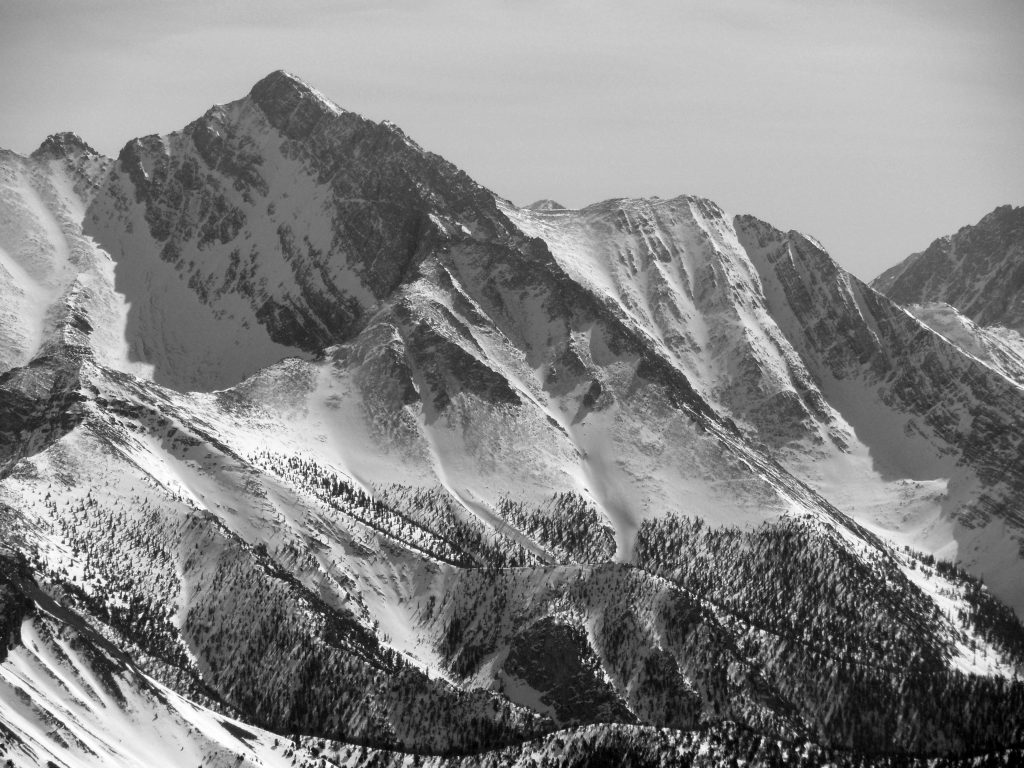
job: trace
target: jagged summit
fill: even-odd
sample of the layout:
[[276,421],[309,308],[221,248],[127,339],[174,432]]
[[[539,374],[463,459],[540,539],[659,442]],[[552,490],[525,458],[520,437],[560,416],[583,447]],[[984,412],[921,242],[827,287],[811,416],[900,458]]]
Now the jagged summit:
[[249,98],[274,122],[290,117],[298,111],[301,116],[309,117],[315,114],[342,114],[346,111],[298,76],[284,70],[276,70],[257,82],[250,91]]
[[60,132],[48,136],[31,155],[32,159],[64,158],[82,155],[96,156],[100,154],[78,135],[72,132]]

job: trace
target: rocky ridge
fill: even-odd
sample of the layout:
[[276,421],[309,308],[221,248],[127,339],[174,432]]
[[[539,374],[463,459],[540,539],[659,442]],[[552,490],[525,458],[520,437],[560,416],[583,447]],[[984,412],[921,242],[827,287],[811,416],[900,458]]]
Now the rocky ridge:
[[871,283],[874,288],[901,305],[947,302],[980,326],[1000,326],[1024,333],[1024,301],[1021,297],[1024,284],[1024,208],[1005,205],[995,209],[974,225],[962,227],[957,233],[937,239],[925,250],[915,254],[883,273]]

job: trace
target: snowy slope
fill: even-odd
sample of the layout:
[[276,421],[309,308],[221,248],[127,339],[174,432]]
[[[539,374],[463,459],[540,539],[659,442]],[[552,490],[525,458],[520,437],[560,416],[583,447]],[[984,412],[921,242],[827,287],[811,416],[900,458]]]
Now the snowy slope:
[[[102,363],[134,373],[146,374],[146,366],[129,360],[123,334],[128,310],[124,295],[116,290],[113,261],[82,229],[84,211],[97,192],[99,180],[103,179],[111,163],[73,134],[58,134],[47,139],[29,159],[5,151],[0,156],[0,276],[3,286],[5,320],[0,326],[0,370],[27,363],[34,355],[69,344],[85,348]],[[90,336],[86,345],[81,334]]]
[[979,326],[944,301],[924,304],[911,304],[905,307],[911,314],[967,353],[975,357],[1008,378],[1024,386],[1024,338],[1016,331],[1000,326]]
[[835,418],[821,399],[806,368],[780,332],[766,308],[758,276],[742,250],[725,213],[709,200],[682,196],[671,200],[610,200],[579,211],[505,209],[509,216],[527,233],[544,239],[563,268],[576,280],[600,296],[610,298],[625,317],[656,343],[660,353],[677,365],[705,398],[757,434],[761,440],[776,448],[792,441],[809,438],[818,443],[827,438]]
[[23,623],[18,645],[0,666],[0,723],[3,727],[3,757],[15,766],[64,765],[76,768],[88,766],[219,766],[292,765],[287,742],[281,737],[206,710],[146,677],[100,638],[79,625],[66,623],[40,609],[40,615]]

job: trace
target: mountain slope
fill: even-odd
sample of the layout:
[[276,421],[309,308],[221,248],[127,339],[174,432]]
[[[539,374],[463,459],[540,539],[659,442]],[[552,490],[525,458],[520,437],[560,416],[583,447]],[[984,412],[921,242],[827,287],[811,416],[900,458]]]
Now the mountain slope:
[[[1021,388],[838,268],[815,243],[793,232],[785,235],[749,217],[743,221],[744,240],[767,285],[766,290],[792,343],[815,368],[826,396],[849,421],[883,473],[919,482],[946,478],[939,522],[956,543],[957,560],[977,574],[983,574],[1000,596],[1021,611],[1020,567],[1022,475],[1019,469],[1022,431]],[[924,540],[936,547],[939,532],[933,527]]]

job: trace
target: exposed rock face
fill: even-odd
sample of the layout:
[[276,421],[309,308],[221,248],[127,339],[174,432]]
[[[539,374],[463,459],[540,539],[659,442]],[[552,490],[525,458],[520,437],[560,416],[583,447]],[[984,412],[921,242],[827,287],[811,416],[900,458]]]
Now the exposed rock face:
[[0,476],[6,475],[20,459],[35,454],[55,442],[76,427],[83,420],[82,403],[87,399],[80,391],[79,372],[75,366],[65,364],[60,360],[37,358],[32,364],[0,375]]
[[37,160],[56,159],[61,160],[83,157],[100,157],[99,153],[94,150],[86,141],[76,134],[71,132],[63,132],[48,136],[32,154],[32,158]]
[[995,209],[975,225],[963,227],[955,234],[937,239],[925,251],[912,255],[874,280],[872,286],[899,304],[920,304],[930,302],[947,302],[980,326],[1002,326],[1024,333],[1024,207],[1015,208],[1007,205]]
[[15,551],[9,551],[6,544],[0,551],[0,664],[6,659],[9,649],[21,642],[20,632],[22,621],[33,612],[34,604],[25,593],[23,581],[32,576],[23,555]]

